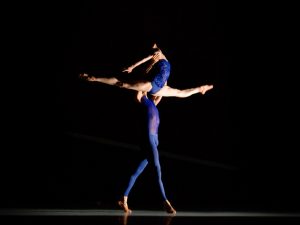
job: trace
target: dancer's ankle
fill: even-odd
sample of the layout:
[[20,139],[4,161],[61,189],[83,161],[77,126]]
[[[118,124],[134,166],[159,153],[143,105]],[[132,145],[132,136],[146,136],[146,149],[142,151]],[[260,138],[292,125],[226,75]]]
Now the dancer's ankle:
[[171,203],[167,200],[165,200],[164,203],[164,208],[167,213],[175,215],[176,214],[176,210],[172,207]]
[[125,213],[131,213],[132,211],[133,210],[129,209],[127,202],[128,196],[124,196],[121,198],[122,199],[118,201],[118,205],[122,208]]

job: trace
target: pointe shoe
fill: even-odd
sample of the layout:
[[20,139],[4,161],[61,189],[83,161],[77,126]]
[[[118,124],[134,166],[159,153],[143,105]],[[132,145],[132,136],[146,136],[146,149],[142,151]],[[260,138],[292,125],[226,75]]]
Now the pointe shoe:
[[170,214],[174,214],[175,215],[176,214],[176,210],[172,207],[171,203],[167,200],[165,201],[164,201],[163,205],[166,212]]
[[129,208],[126,200],[123,199],[118,201],[118,205],[122,208],[125,213],[130,213],[133,211],[130,209]]

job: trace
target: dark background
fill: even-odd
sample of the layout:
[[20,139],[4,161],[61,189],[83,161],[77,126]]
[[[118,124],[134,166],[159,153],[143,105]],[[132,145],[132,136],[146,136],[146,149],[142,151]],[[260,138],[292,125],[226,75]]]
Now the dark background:
[[[274,6],[267,5],[227,2],[203,1],[196,3],[181,3],[146,5],[119,3],[44,3],[7,6],[3,36],[3,71],[2,132],[1,207],[33,207],[116,208],[115,202],[122,194],[132,171],[137,165],[138,110],[134,101],[134,92],[102,84],[88,83],[78,79],[79,73],[86,72],[96,75],[120,75],[121,70],[142,57],[151,40],[157,38],[162,44],[162,49],[171,63],[172,69],[168,85],[178,88],[187,88],[209,83],[215,87],[205,95],[195,95],[185,99],[173,98],[164,98],[158,106],[161,118],[160,133],[160,145],[162,173],[167,195],[178,210],[208,210],[212,209],[297,211],[299,196],[297,152],[299,148],[296,139],[296,94],[286,61],[288,56],[284,53],[289,33],[281,26],[283,11],[276,7],[276,15],[268,11]],[[130,196],[131,208],[160,208],[160,200],[155,181],[150,171],[146,170],[138,180]]]

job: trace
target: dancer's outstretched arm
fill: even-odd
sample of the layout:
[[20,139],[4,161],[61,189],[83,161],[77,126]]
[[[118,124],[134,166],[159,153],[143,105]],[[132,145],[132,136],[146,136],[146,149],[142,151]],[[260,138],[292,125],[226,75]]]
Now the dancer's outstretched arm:
[[126,68],[121,72],[126,72],[131,73],[133,69],[134,69],[138,66],[150,60],[153,60],[154,62],[158,61],[158,59],[163,56],[161,56],[162,54],[160,50],[155,51],[153,54],[152,54],[135,63],[127,68]]
[[127,68],[126,68],[121,72],[126,72],[131,73],[133,69],[134,69],[138,66],[148,61],[153,58],[153,55],[149,55],[151,56],[146,57],[143,59],[132,65]]

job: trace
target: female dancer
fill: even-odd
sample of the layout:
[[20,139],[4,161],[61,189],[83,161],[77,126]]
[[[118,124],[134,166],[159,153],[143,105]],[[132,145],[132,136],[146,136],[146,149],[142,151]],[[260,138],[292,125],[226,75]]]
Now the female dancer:
[[123,72],[131,73],[133,69],[142,64],[148,62],[149,64],[146,69],[146,75],[144,80],[122,81],[115,77],[97,77],[91,76],[85,73],[80,74],[80,78],[82,78],[92,82],[98,82],[110,85],[114,85],[123,88],[130,89],[138,91],[146,92],[154,96],[176,97],[185,98],[198,93],[205,94],[209,90],[213,88],[213,85],[204,85],[192,88],[185,89],[181,90],[179,89],[173,88],[167,85],[167,81],[169,77],[171,68],[170,64],[166,57],[158,47],[156,43],[152,47],[153,53],[129,67],[123,70]]

